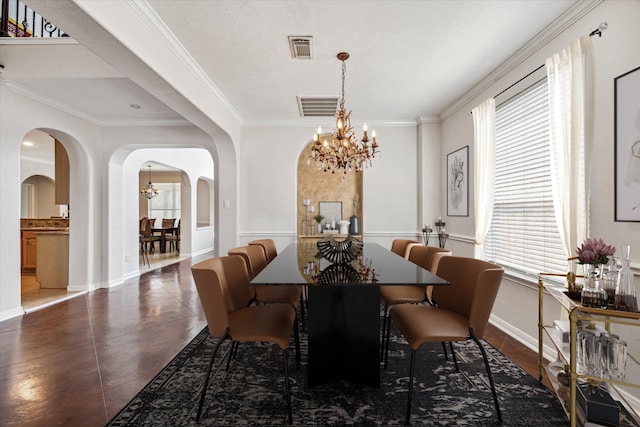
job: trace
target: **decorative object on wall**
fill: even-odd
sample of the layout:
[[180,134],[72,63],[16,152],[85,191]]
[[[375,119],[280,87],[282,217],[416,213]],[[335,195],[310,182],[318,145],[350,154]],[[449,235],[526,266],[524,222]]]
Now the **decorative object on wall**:
[[640,96],[640,66],[619,76],[614,79],[615,137],[615,221],[640,222]]
[[[338,221],[342,219],[342,201],[319,201],[320,211],[320,215],[324,216],[325,222],[325,228],[326,224],[330,224],[335,221]],[[335,224],[334,227],[329,228],[335,228]]]
[[346,68],[345,62],[349,57],[348,52],[341,52],[336,56],[342,63],[342,94],[338,110],[335,115],[335,127],[330,138],[326,137],[321,142],[321,127],[314,136],[314,142],[312,146],[311,156],[306,163],[310,164],[312,160],[316,162],[316,167],[320,170],[333,173],[342,171],[344,180],[348,171],[361,172],[363,168],[371,166],[371,159],[378,153],[375,132],[371,134],[372,138],[370,146],[367,131],[367,125],[363,125],[363,136],[361,140],[357,140],[351,125],[351,111],[346,111],[345,102],[344,87]]
[[148,180],[149,178],[146,188],[140,190],[140,195],[146,197],[147,199],[151,199],[158,195],[158,191],[153,185],[151,181],[151,165],[148,165]]
[[315,212],[315,207],[311,203],[309,199],[303,199],[303,204],[306,209],[306,218],[301,220],[301,235],[311,235],[315,234],[316,227],[313,220],[309,219],[309,215]]
[[447,155],[447,216],[468,216],[468,145]]

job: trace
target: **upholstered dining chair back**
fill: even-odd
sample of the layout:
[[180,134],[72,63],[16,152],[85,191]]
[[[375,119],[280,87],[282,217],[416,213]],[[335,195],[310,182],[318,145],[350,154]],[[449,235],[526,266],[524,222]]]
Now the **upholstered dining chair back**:
[[249,242],[249,246],[255,245],[260,246],[264,251],[267,263],[271,262],[277,255],[277,249],[275,243],[273,239],[260,239],[258,240],[254,240]]
[[433,301],[441,308],[454,312],[468,319],[468,326],[473,329],[476,338],[483,338],[490,315],[503,277],[504,269],[496,264],[472,258],[448,256],[441,259],[438,264],[437,275],[449,282],[451,286],[442,286],[434,287],[432,294]]
[[408,258],[409,253],[412,246],[417,245],[422,245],[422,243],[418,241],[414,240],[402,239],[396,239],[392,242],[391,251],[400,256],[405,257],[403,258]]
[[229,250],[227,255],[234,256],[240,256],[246,263],[250,279],[252,279],[260,273],[268,263],[264,251],[262,247],[258,245],[249,245],[235,248]]
[[437,267],[441,258],[445,256],[451,256],[452,252],[446,249],[422,245],[411,245],[409,248],[408,260],[435,274],[437,270]]
[[149,220],[149,218],[145,217],[140,220],[140,234],[141,234],[146,237],[150,236],[151,232],[151,224]]
[[242,258],[233,256],[209,259],[192,266],[192,272],[197,290],[205,315],[211,335],[217,338],[222,338],[229,325],[229,314],[239,309],[246,307],[251,299],[251,294],[248,284],[249,280],[246,265]]
[[163,228],[167,228],[174,227],[175,225],[175,218],[163,218],[162,221],[162,226]]

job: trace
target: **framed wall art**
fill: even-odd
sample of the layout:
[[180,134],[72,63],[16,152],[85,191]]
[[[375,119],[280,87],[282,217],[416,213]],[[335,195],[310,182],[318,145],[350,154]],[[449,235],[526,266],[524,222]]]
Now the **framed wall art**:
[[336,222],[342,219],[342,201],[319,201],[320,214],[324,217],[322,224],[331,223],[334,218]]
[[615,169],[615,221],[640,222],[640,95],[640,67],[614,78],[614,97]]
[[468,216],[468,194],[469,190],[468,185],[468,155],[469,147],[465,146],[447,155],[447,216]]

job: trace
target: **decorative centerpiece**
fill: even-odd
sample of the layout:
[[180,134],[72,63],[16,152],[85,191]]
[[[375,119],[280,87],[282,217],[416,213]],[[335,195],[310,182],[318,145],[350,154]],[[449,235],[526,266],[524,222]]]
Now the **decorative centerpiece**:
[[316,244],[319,251],[323,257],[333,263],[340,264],[348,263],[354,260],[362,253],[363,243],[349,234],[343,241],[336,241],[332,235],[327,238],[319,241]]
[[600,280],[603,275],[603,266],[609,262],[609,257],[615,255],[615,247],[607,244],[600,238],[587,238],[576,251],[578,263],[583,265],[585,282],[581,295],[581,302],[584,306],[591,307],[603,308],[607,307],[608,298],[607,293],[601,286]]

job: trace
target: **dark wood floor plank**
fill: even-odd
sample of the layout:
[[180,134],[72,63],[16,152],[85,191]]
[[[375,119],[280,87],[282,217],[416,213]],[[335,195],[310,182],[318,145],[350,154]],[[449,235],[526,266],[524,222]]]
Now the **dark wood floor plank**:
[[[0,323],[0,412],[4,425],[18,424],[26,426],[59,425],[72,426],[102,426],[109,420],[189,342],[206,325],[190,270],[191,265],[214,255],[210,253],[148,272],[113,288],[96,290],[40,310]],[[494,327],[490,325],[486,339],[535,376],[537,371],[537,354]]]

